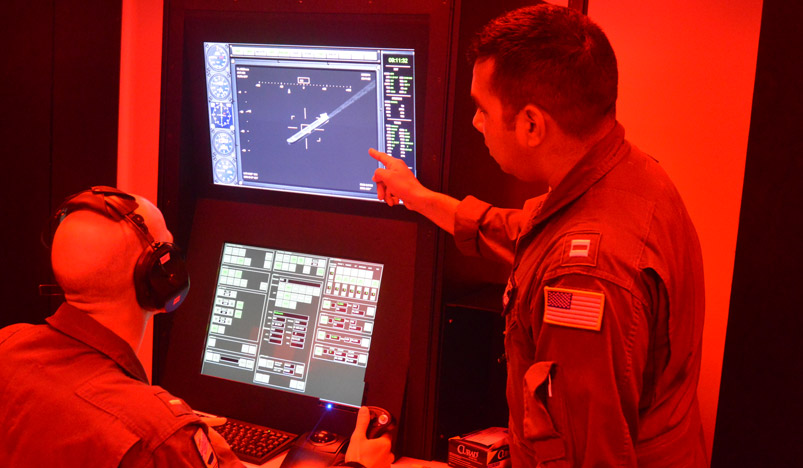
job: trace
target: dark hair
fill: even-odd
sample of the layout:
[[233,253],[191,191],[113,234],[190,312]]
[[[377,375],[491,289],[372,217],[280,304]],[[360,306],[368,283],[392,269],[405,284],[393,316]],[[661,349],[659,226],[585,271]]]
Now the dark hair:
[[573,9],[547,4],[526,7],[509,12],[490,22],[477,34],[469,51],[469,58],[472,62],[494,59],[494,69],[490,86],[503,103],[509,120],[526,105],[535,104],[550,114],[564,131],[574,136],[583,137],[594,131],[605,117],[615,116],[618,74],[615,55],[609,42],[601,29],[584,15]]

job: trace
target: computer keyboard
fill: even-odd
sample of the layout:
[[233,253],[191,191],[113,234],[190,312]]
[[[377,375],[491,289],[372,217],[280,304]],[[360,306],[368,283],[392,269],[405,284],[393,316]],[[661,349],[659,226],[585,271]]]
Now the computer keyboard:
[[213,428],[224,437],[236,455],[243,461],[259,465],[287,449],[298,435],[233,419],[228,418],[225,424]]

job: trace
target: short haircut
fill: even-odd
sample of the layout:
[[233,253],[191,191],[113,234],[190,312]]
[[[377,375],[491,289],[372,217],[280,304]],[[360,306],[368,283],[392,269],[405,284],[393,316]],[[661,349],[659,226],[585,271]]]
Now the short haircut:
[[495,68],[489,85],[505,107],[506,118],[510,120],[528,104],[537,105],[551,115],[564,132],[579,137],[590,135],[608,117],[615,117],[618,74],[615,55],[609,42],[602,30],[583,14],[573,9],[547,4],[541,4],[511,11],[491,21],[476,36],[469,50],[469,59],[473,62],[493,59]]

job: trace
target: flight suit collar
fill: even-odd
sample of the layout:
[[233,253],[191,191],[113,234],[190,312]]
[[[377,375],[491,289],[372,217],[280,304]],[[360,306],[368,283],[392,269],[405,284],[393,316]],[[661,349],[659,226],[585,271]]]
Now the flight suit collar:
[[529,201],[524,208],[533,214],[530,221],[522,232],[521,238],[562,208],[576,200],[619,163],[626,154],[629,146],[624,139],[624,127],[617,121],[614,128],[587,152],[555,188],[545,195]]
[[80,342],[81,342],[107,356],[115,362],[130,376],[145,383],[148,383],[147,375],[141,363],[128,343],[85,313],[64,302],[54,315],[45,319],[50,326]]

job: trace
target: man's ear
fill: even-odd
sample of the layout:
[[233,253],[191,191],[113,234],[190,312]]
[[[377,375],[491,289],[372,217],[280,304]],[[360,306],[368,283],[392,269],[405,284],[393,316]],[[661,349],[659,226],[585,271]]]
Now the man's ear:
[[546,117],[544,111],[534,104],[529,104],[521,110],[517,116],[517,128],[519,135],[527,146],[532,147],[540,145],[543,141],[546,135]]

